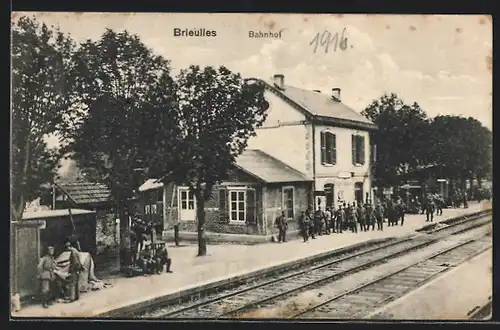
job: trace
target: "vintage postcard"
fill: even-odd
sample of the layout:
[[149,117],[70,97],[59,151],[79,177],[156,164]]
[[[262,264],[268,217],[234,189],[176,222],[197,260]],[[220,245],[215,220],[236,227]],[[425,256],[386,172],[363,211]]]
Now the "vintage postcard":
[[486,320],[491,319],[492,289],[492,17],[487,15],[421,15],[189,13],[103,13],[13,12],[11,18],[12,43],[10,281],[11,318],[84,318],[182,320],[200,319],[393,320]]

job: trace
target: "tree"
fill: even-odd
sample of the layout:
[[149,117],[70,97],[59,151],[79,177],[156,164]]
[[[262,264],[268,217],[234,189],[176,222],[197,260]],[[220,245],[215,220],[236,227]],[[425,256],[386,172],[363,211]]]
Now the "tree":
[[458,116],[436,116],[431,124],[431,132],[430,136],[432,137],[431,152],[436,164],[451,178],[460,181],[462,189],[465,189],[466,180],[476,177],[480,180],[486,176],[491,172],[492,140],[491,132],[486,128],[477,120],[471,117],[467,118]]
[[[159,144],[164,149],[175,144],[176,111],[173,105],[174,83],[170,76],[169,62],[161,56],[157,56],[140,41],[139,37],[125,32],[117,33],[108,29],[98,41],[89,40],[82,44],[74,56],[75,63],[76,89],[80,106],[77,129],[73,130],[68,137],[71,141],[66,148],[88,176],[107,184],[116,200],[122,225],[128,224],[128,220],[125,216],[125,209],[129,199],[139,184],[138,173],[147,171],[149,159],[156,157],[156,148]],[[164,132],[160,141],[155,134],[160,131]]]
[[206,255],[207,249],[204,234],[205,216],[204,205],[211,195],[212,188],[218,182],[225,179],[237,156],[241,154],[247,145],[248,138],[255,135],[255,128],[260,126],[266,118],[264,92],[264,86],[257,80],[244,79],[238,74],[233,73],[223,66],[218,69],[207,67],[202,69],[198,66],[190,66],[187,70],[182,70],[176,81],[178,88],[178,100],[179,122],[181,137],[175,153],[180,157],[176,163],[182,165],[177,167],[171,177],[179,184],[187,184],[197,200],[197,213],[199,256]]
[[366,108],[362,112],[363,115],[374,122],[378,126],[378,130],[373,134],[372,141],[377,147],[377,161],[374,166],[374,173],[379,187],[397,185],[400,177],[429,163],[428,141],[429,123],[426,113],[420,107],[416,102],[410,105],[406,104],[394,94],[386,95],[385,94],[379,99],[375,100]]
[[57,169],[60,153],[57,148],[49,148],[45,139],[48,135],[55,134],[67,128],[70,111],[72,88],[72,77],[70,73],[72,69],[71,54],[74,48],[74,42],[57,29],[52,29],[34,19],[24,16],[12,24],[12,118],[11,165],[12,195],[11,204],[12,214],[15,221],[19,221],[22,217],[25,203],[39,196],[41,192],[41,185],[52,181]]
[[[12,68],[12,93],[11,106],[12,110],[11,157],[11,219],[19,222],[22,218],[26,203],[40,196],[43,190],[43,184],[52,182],[57,170],[60,154],[58,148],[49,148],[45,138],[65,128],[69,110],[71,90],[71,76],[67,74],[71,69],[70,55],[74,45],[70,38],[64,35],[57,29],[53,29],[39,23],[36,19],[24,16],[19,18],[16,22],[12,22],[12,48],[11,52]],[[10,252],[11,276],[11,284],[12,293],[18,293],[17,276],[15,272],[17,268],[17,229],[11,232],[11,248]]]

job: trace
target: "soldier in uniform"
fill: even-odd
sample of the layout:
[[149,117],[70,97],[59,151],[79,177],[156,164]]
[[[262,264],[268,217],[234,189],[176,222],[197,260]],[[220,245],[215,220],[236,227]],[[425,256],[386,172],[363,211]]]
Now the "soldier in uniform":
[[309,230],[310,223],[310,219],[308,215],[307,215],[305,211],[302,211],[300,216],[299,219],[299,223],[302,237],[304,242],[308,242],[309,236],[308,230]]
[[368,202],[366,205],[366,214],[365,219],[367,227],[367,229],[368,231],[370,226],[372,227],[372,231],[375,230],[375,220],[376,222],[375,216],[375,212],[371,203],[372,202]]
[[357,233],[357,220],[356,211],[354,205],[354,203],[352,206],[348,206],[349,222],[351,230],[353,233]]
[[280,216],[276,218],[275,222],[275,226],[277,227],[279,232],[278,241],[279,243],[284,242],[286,242],[286,233],[288,225],[287,222],[284,211],[282,211]]
[[380,203],[378,203],[375,208],[375,215],[377,223],[377,230],[379,230],[383,231],[383,227],[384,213],[383,205]]
[[67,238],[64,243],[66,251],[70,251],[70,257],[69,259],[70,263],[69,268],[68,287],[67,292],[69,296],[66,298],[66,302],[71,302],[79,300],[80,290],[79,280],[80,272],[84,269],[80,262],[79,253],[72,245],[71,238]]
[[171,259],[168,254],[168,250],[165,244],[157,253],[156,259],[157,273],[160,274],[163,270],[164,265],[166,265],[166,272],[168,273],[172,273],[171,269]]
[[426,202],[426,222],[433,221],[434,213],[435,209],[435,205],[433,199],[429,196],[428,195]]
[[154,260],[152,251],[151,250],[151,246],[148,244],[146,244],[144,250],[140,251],[139,262],[144,274],[151,274],[155,272],[156,268],[156,260]]
[[353,202],[353,207],[356,213],[356,217],[360,227],[360,231],[365,231],[367,230],[367,226],[365,214],[364,206],[360,201],[359,203],[358,201],[357,206],[356,208],[354,203]]
[[388,226],[392,226],[393,222],[393,205],[392,200],[388,199],[386,202],[385,211],[386,209],[387,220],[387,224]]
[[405,206],[401,199],[398,199],[398,201],[396,205],[396,211],[397,219],[401,218],[401,225],[402,227],[404,223],[405,213]]
[[332,218],[332,212],[330,211],[330,207],[328,206],[325,211],[324,214],[324,230],[325,234],[331,234],[331,230],[332,228],[331,224]]
[[345,220],[345,213],[342,207],[339,202],[339,207],[336,212],[334,222],[335,223],[334,228],[334,232],[338,233],[342,233],[343,227],[342,229],[344,218]]
[[314,239],[315,239],[315,231],[314,220],[312,217],[311,211],[311,207],[306,210],[306,216],[309,220],[309,225],[308,232],[311,238]]
[[47,246],[47,252],[40,260],[38,266],[38,277],[40,282],[40,286],[41,298],[43,308],[48,308],[49,305],[53,303],[54,296],[53,295],[53,284],[55,279],[55,275],[54,270],[56,264],[54,258],[54,246]]
[[438,194],[436,200],[436,215],[438,216],[442,215],[444,204],[444,200],[440,194]]
[[316,234],[321,236],[322,234],[322,230],[324,219],[324,213],[321,208],[320,205],[316,211],[315,210],[314,216],[314,220],[315,232]]

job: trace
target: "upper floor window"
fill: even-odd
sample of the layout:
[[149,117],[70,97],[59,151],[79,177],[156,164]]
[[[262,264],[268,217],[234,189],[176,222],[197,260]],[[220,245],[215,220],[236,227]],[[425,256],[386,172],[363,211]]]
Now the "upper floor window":
[[361,165],[365,164],[365,137],[360,135],[352,135],[352,163],[355,164],[361,164]]
[[326,132],[321,132],[321,163],[324,164],[332,164],[330,165],[336,164],[336,135],[328,131],[324,131]]

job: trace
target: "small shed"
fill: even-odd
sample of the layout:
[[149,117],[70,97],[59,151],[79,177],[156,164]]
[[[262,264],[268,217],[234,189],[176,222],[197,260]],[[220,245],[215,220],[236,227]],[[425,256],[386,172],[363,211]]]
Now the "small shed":
[[48,245],[55,245],[57,254],[62,247],[63,242],[66,237],[72,236],[77,238],[80,244],[81,250],[85,252],[89,252],[94,258],[96,254],[96,212],[87,210],[77,209],[61,209],[59,210],[49,210],[33,212],[25,212],[23,215],[23,220],[45,220],[45,226],[40,229],[40,252]]

